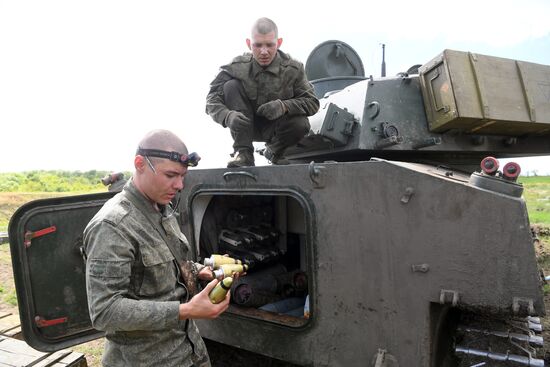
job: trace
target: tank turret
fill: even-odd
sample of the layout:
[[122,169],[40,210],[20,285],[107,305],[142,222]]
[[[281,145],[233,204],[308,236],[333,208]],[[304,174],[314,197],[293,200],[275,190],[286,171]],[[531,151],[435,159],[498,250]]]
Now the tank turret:
[[288,157],[296,161],[352,161],[367,160],[371,157],[446,166],[470,172],[478,168],[481,160],[488,155],[501,158],[520,157],[550,154],[550,105],[548,101],[550,86],[546,80],[550,80],[550,66],[453,50],[445,50],[430,61],[390,77],[365,77],[361,60],[350,46],[340,41],[327,41],[314,49],[306,62],[306,72],[315,88],[321,103],[320,111],[310,118],[311,132],[297,146],[287,150]]

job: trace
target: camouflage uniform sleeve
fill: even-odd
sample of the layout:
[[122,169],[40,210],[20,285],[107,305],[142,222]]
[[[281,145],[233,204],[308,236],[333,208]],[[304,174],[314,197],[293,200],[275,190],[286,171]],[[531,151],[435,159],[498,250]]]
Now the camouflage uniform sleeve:
[[283,101],[288,111],[288,115],[301,115],[310,116],[315,114],[318,110],[320,105],[314,91],[313,85],[307,80],[304,69],[302,64],[299,64],[300,72],[298,77],[294,85],[294,98],[285,100]]
[[90,316],[93,327],[99,330],[111,331],[160,330],[172,328],[178,326],[179,310],[179,301],[166,301],[168,302],[130,299],[128,296],[132,267],[135,257],[134,249],[132,245],[116,227],[107,222],[101,222],[86,232],[84,240],[86,244],[87,255],[86,268],[86,283]]
[[206,267],[206,266],[198,262],[194,262],[194,265],[197,271],[197,273],[199,272]]
[[[190,246],[188,241],[185,235],[180,231],[179,226],[174,220],[175,224],[176,229],[177,227],[177,232],[178,232],[177,236],[180,240],[181,241],[186,253],[190,251]],[[204,268],[207,267],[199,262],[195,262],[187,260],[188,262],[192,263],[194,267],[197,274]]]
[[206,113],[211,116],[214,121],[220,124],[226,128],[225,120],[230,110],[225,106],[223,88],[224,85],[227,81],[233,79],[226,71],[222,70],[219,73],[210,85],[210,89],[206,99]]

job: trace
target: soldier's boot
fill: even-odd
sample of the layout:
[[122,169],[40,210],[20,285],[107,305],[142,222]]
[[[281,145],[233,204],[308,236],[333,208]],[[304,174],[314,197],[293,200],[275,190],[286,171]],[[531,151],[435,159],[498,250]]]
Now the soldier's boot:
[[263,153],[264,157],[268,160],[269,160],[271,164],[276,165],[286,165],[290,164],[290,161],[284,157],[285,156],[281,153],[276,153],[271,150],[270,147],[266,147]]
[[235,153],[233,158],[228,162],[227,167],[230,168],[234,168],[251,166],[255,166],[253,152],[247,149],[243,149]]
[[271,161],[272,164],[277,165],[289,165],[290,163],[290,161],[283,156],[279,157],[275,156]]

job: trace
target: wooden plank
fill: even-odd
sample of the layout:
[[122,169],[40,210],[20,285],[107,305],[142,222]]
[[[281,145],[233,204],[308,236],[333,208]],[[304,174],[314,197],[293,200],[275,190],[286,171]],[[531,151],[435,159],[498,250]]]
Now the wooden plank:
[[86,367],[87,363],[84,355],[67,349],[52,353],[46,353],[38,351],[27,345],[25,342],[0,335],[0,367],[22,367],[20,366],[33,367]]
[[23,340],[22,331],[20,325],[16,326],[12,327],[14,328],[8,330],[3,333],[5,336],[20,340]]
[[19,315],[10,313],[5,313],[0,315],[0,334],[10,337],[18,339],[22,339],[20,323]]
[[15,314],[7,313],[9,314],[3,314],[1,318],[0,319],[0,334],[3,334],[5,330],[11,329],[15,327],[20,325],[19,315]]
[[65,349],[54,353],[46,353],[38,351],[27,345],[24,341],[15,339],[17,336],[21,336],[21,328],[19,322],[19,316],[6,312],[0,315],[0,367],[19,367],[23,366],[28,367],[87,367],[87,362],[84,354]]
[[0,366],[5,367],[25,366],[46,355],[46,353],[37,351],[29,346],[24,342],[9,338],[5,338],[0,341]]
[[73,352],[72,353],[68,355],[58,362],[51,366],[54,367],[87,367],[87,361],[83,353]]
[[69,351],[71,350],[62,350],[54,353],[48,356],[42,360],[36,362],[30,365],[29,367],[50,367],[55,365],[73,352]]
[[41,360],[31,364],[27,367],[87,367],[87,363],[85,358],[83,354],[70,351],[72,350],[62,350],[52,354]]

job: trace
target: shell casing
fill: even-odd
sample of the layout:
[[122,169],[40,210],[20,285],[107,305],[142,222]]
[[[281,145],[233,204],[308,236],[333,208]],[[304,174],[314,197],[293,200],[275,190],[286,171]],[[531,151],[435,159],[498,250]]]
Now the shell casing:
[[209,266],[215,269],[219,268],[221,265],[226,264],[242,264],[242,260],[236,259],[230,257],[217,254],[212,254],[210,258],[205,258],[204,261],[204,265]]
[[224,271],[223,272],[224,277],[228,277],[232,275],[234,273],[242,273],[247,271],[248,269],[248,265],[244,264],[224,264],[220,266],[218,270]]
[[223,264],[217,269],[213,270],[214,277],[218,279],[222,279],[226,277],[229,277],[233,275],[233,273],[242,273],[247,271],[248,269],[248,265],[244,264],[243,265],[239,264]]
[[209,294],[209,297],[212,303],[216,304],[219,303],[225,299],[227,293],[230,289],[233,282],[233,278],[229,276],[220,281],[211,291]]

